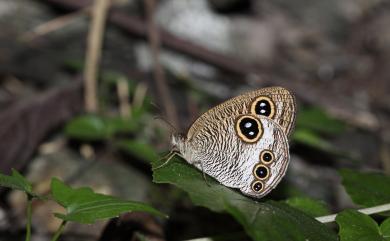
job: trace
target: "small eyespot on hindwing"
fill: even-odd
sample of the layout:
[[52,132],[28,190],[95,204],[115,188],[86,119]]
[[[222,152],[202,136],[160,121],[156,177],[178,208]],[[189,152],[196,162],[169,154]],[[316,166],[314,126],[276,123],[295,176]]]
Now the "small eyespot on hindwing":
[[256,181],[253,182],[251,186],[252,190],[257,193],[261,192],[263,189],[263,185],[261,181],[256,180]]
[[273,152],[267,149],[266,149],[261,152],[259,158],[260,156],[260,161],[264,163],[265,164],[271,163],[275,158]]
[[257,179],[262,180],[267,179],[269,176],[269,170],[267,166],[261,164],[257,164],[254,169],[253,172],[253,173]]

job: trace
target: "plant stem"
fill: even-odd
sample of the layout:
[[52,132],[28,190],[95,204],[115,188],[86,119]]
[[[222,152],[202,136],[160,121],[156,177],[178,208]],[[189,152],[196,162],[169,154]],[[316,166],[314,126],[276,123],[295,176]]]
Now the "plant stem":
[[62,221],[62,222],[53,236],[54,237],[50,240],[53,241],[57,241],[59,237],[62,233],[66,224],[66,221]]
[[88,35],[84,75],[85,87],[85,107],[87,112],[94,113],[98,111],[97,84],[98,67],[99,65],[102,49],[103,38],[105,27],[105,23],[109,6],[111,1],[107,0],[95,0],[93,4],[92,13],[92,18]]
[[27,203],[27,215],[26,232],[26,236],[25,241],[30,241],[31,239],[31,229],[32,211],[32,196],[28,194],[27,193],[28,198]]
[[[390,203],[386,204],[385,204],[367,208],[357,210],[360,212],[369,215],[377,213],[385,212],[386,211],[390,211]],[[334,222],[336,218],[337,214],[334,214],[330,215],[318,217],[317,216],[316,220],[322,223],[327,223]]]
[[85,7],[87,8],[81,8],[78,10],[68,14],[65,14],[61,16],[48,21],[36,27],[22,36],[22,39],[27,41],[31,41],[50,33],[59,30],[72,23],[77,19],[85,15],[90,12],[91,8],[89,7]]

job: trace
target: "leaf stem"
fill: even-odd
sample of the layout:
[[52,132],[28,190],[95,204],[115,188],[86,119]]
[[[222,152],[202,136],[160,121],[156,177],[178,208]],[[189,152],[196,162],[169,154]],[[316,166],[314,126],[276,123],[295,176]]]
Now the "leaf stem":
[[[367,208],[357,210],[360,212],[369,215],[377,213],[385,212],[386,211],[390,211],[390,203],[386,204],[385,204]],[[327,223],[334,222],[336,218],[337,214],[334,214],[325,216],[317,217],[316,216],[316,220],[322,223]]]
[[57,241],[59,237],[62,233],[66,224],[66,222],[64,219],[53,236],[54,237],[50,240],[53,241]]
[[32,201],[33,197],[31,195],[27,194],[27,199],[28,197],[27,204],[27,215],[26,232],[26,236],[25,241],[30,241],[31,239],[31,232],[32,214]]

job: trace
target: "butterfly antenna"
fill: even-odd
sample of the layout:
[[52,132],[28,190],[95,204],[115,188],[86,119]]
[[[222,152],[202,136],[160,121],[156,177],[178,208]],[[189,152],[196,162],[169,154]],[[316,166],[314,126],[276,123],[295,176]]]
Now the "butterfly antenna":
[[161,120],[169,126],[173,132],[177,133],[177,129],[167,120],[161,116],[155,116],[154,119],[157,120],[155,119],[159,119]]
[[159,159],[158,162],[162,160],[167,158],[167,160],[162,164],[154,168],[152,168],[152,170],[156,170],[161,168],[167,165],[172,158],[176,155],[178,155],[178,154],[175,150],[171,150],[168,154]]

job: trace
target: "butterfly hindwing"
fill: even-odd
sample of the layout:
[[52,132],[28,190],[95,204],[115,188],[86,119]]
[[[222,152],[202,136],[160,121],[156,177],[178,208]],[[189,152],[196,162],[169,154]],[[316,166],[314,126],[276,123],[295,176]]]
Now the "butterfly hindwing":
[[[287,137],[280,125],[268,118],[264,117],[258,117],[250,115],[244,115],[235,122],[238,137],[237,141],[237,145],[242,145],[242,152],[238,155],[238,160],[242,165],[239,166],[241,174],[242,172],[240,191],[244,194],[258,198],[262,197],[274,189],[284,176],[289,163],[289,149]],[[247,132],[246,133],[256,132],[257,129],[261,133],[260,138],[255,137],[253,142],[248,142],[247,139],[240,138],[239,133]],[[258,126],[253,124],[250,122],[250,119],[258,119]],[[249,126],[245,124],[251,123]],[[251,137],[249,134],[247,137]]]
[[[273,189],[279,182],[285,174],[289,161],[288,140],[283,130],[277,123],[270,119],[265,117],[259,117],[252,115],[243,115],[236,119],[230,119],[225,123],[214,123],[215,125],[203,127],[201,133],[187,143],[187,148],[192,151],[184,153],[185,159],[195,166],[200,170],[213,177],[222,184],[229,187],[239,189],[246,195],[259,198],[265,195]],[[248,131],[244,128],[246,123],[252,123]],[[248,133],[254,131],[253,138],[249,135],[245,136],[246,131]],[[240,137],[241,134],[244,138]]]

